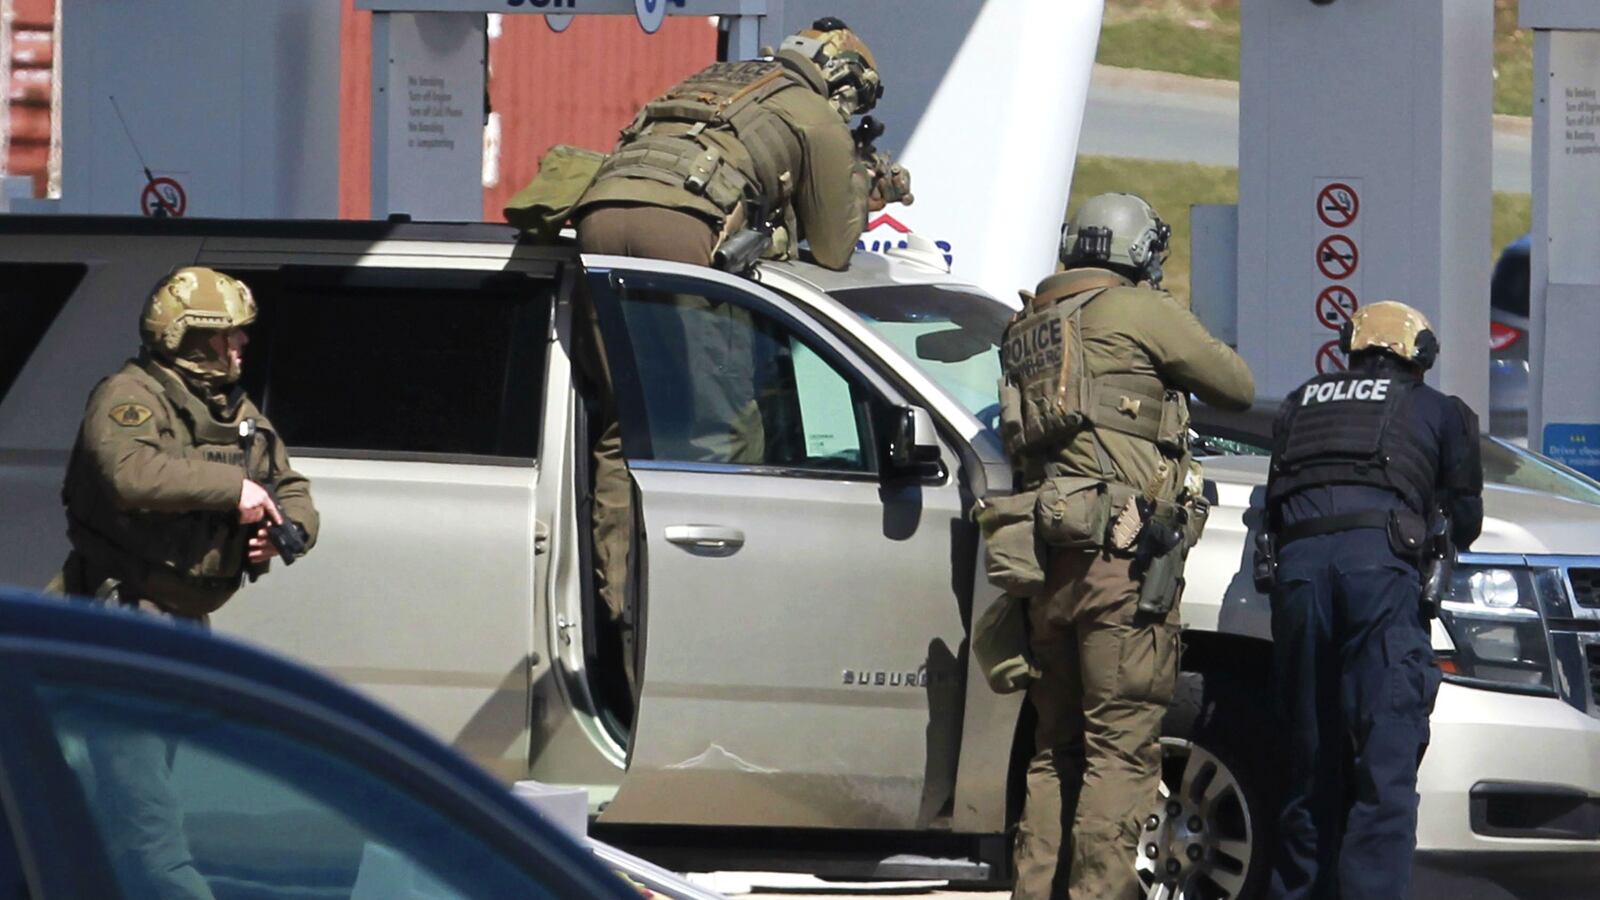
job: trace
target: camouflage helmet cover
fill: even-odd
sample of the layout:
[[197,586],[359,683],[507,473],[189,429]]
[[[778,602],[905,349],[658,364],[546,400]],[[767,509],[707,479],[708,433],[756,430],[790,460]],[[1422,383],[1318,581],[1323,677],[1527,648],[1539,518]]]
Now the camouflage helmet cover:
[[1427,318],[1419,311],[1401,302],[1386,300],[1358,308],[1341,330],[1341,348],[1348,354],[1369,350],[1382,350],[1418,365],[1425,370],[1431,367],[1438,353],[1438,341]]
[[1111,264],[1123,266],[1138,272],[1153,283],[1160,284],[1161,267],[1167,257],[1171,231],[1146,201],[1136,195],[1125,193],[1106,193],[1091,198],[1083,202],[1064,228],[1060,250],[1060,260],[1066,268]]
[[815,20],[812,26],[786,38],[780,48],[780,55],[803,59],[818,69],[828,97],[846,117],[866,113],[874,107],[883,92],[874,56],[863,40],[840,20],[832,17]]
[[241,280],[205,267],[184,267],[173,271],[158,283],[147,300],[140,322],[141,340],[155,354],[196,375],[231,380],[239,377],[227,361],[185,339],[193,331],[223,331],[248,325],[256,318],[257,308],[250,290]]

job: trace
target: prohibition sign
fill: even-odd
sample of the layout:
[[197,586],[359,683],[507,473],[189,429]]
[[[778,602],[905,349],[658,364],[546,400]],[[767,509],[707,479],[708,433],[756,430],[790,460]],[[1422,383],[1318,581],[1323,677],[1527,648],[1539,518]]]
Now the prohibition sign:
[[1338,281],[1348,278],[1354,273],[1358,265],[1359,255],[1356,245],[1350,238],[1340,234],[1333,234],[1322,240],[1316,251],[1318,268],[1327,278]]
[[1318,216],[1324,224],[1332,228],[1346,228],[1354,222],[1358,214],[1360,205],[1357,193],[1347,184],[1340,182],[1334,182],[1323,187],[1319,193],[1316,202]]
[[1339,349],[1339,343],[1336,339],[1322,345],[1318,350],[1315,361],[1315,365],[1319,374],[1326,375],[1346,370],[1347,365]]
[[1338,285],[1332,285],[1323,290],[1317,299],[1316,306],[1317,318],[1322,325],[1336,331],[1341,328],[1344,322],[1349,321],[1359,306],[1356,295],[1348,288]]
[[186,193],[181,184],[172,178],[163,176],[151,179],[142,190],[140,203],[143,214],[148,217],[182,217],[186,211],[187,203]]

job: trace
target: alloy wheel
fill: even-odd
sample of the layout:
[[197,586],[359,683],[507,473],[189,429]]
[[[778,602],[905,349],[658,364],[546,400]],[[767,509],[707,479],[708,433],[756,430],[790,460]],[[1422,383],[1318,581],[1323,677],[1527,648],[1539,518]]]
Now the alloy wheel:
[[1245,884],[1252,864],[1261,865],[1263,861],[1253,859],[1254,824],[1238,776],[1212,752],[1185,739],[1162,738],[1162,777],[1159,806],[1143,820],[1138,838],[1136,867],[1148,900],[1236,900]]

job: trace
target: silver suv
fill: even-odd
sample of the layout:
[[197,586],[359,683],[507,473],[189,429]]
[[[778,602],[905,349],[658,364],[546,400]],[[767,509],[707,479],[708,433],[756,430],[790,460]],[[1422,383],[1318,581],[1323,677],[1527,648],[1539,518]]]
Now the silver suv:
[[[245,590],[215,623],[303,659],[398,709],[505,778],[588,786],[601,835],[687,868],[740,852],[746,865],[821,868],[835,874],[977,878],[1002,876],[1031,733],[1019,695],[995,696],[968,661],[968,626],[997,596],[981,576],[979,536],[965,514],[977,495],[1008,488],[1011,472],[992,430],[997,341],[1011,308],[945,273],[942,259],[862,254],[845,274],[802,263],[764,265],[752,276],[519,243],[506,227],[0,217],[0,581],[42,585],[65,553],[58,485],[86,394],[131,349],[142,290],[175,264],[205,264],[245,277],[261,302],[245,377],[313,483],[326,526],[317,553]],[[1600,857],[1600,662],[1596,488],[1533,455],[1509,453],[1485,499],[1491,520],[1435,639],[1454,671],[1434,718],[1435,744],[1423,769],[1419,885],[1468,876],[1528,892],[1527,884],[1586,886]],[[1166,797],[1153,808],[1138,861],[1155,897],[1177,880],[1189,897],[1249,897],[1259,888],[1273,816],[1272,765],[1279,751],[1267,708],[1267,606],[1251,589],[1244,559],[1264,471],[1243,430],[1202,434],[1218,506],[1188,569],[1183,683],[1166,723]],[[590,585],[587,491],[593,393],[573,368],[573,301],[585,296],[600,312],[642,516],[631,615],[640,638],[633,661]],[[733,370],[748,373],[762,449],[737,461],[705,452],[706,409],[693,402],[698,379]]]

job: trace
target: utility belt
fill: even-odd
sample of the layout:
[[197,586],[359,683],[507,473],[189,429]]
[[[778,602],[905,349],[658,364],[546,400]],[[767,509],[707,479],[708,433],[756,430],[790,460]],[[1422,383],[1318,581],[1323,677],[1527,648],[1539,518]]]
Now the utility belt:
[[1209,504],[1199,495],[1185,494],[1178,500],[1155,498],[1126,484],[1097,477],[1059,476],[1046,479],[1037,489],[982,501],[975,514],[986,541],[985,571],[991,583],[1017,598],[1036,596],[1045,587],[1047,559],[1051,551],[1105,551],[1131,560],[1132,574],[1141,581],[1140,610],[1163,615],[1174,604],[1181,589],[1182,565],[1188,551],[1199,539],[1209,514]]
[[1272,591],[1278,584],[1279,551],[1290,543],[1313,537],[1364,528],[1382,528],[1387,535],[1390,549],[1395,556],[1416,566],[1424,577],[1422,601],[1424,617],[1430,618],[1434,616],[1444,593],[1448,591],[1455,554],[1449,540],[1449,522],[1442,514],[1426,519],[1410,509],[1367,510],[1305,520],[1260,532],[1254,537],[1253,578],[1256,589],[1263,594]]
[[97,584],[83,584],[83,592],[101,601],[130,606],[146,600],[175,615],[199,617],[214,611],[229,599],[242,585],[243,572],[229,576],[206,576],[181,573],[168,566],[145,559],[121,547],[80,519],[69,516],[69,533],[76,552],[83,560],[86,570],[99,576]]
[[1139,582],[1138,613],[1154,617],[1166,617],[1183,592],[1182,568],[1188,551],[1201,536],[1210,507],[1198,492],[1180,502],[1154,499],[1129,486],[1099,478],[1062,476],[1048,479],[1036,490],[980,500],[974,515],[985,537],[985,567],[990,582],[1006,592],[974,621],[971,643],[973,655],[993,690],[1003,694],[1025,689],[1040,674],[1028,646],[1025,600],[1039,594],[1046,584],[1048,559],[1052,551],[1107,552],[1130,559],[1130,572]]

